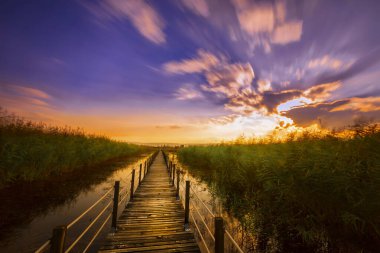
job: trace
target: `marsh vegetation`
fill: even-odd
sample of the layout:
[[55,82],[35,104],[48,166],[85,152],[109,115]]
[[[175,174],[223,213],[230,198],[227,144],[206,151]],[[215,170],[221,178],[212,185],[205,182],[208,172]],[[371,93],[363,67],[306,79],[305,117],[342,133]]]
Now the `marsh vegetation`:
[[280,139],[273,138],[257,140],[241,139],[233,143],[208,146],[192,146],[180,149],[177,154],[180,161],[189,166],[190,171],[208,183],[222,201],[227,211],[237,217],[246,230],[256,238],[255,252],[378,252],[380,244],[380,133],[377,126],[372,124],[352,126],[345,134],[329,132],[303,132],[299,134],[292,133]]
[[57,127],[51,126],[41,123],[36,123],[28,121],[7,112],[0,108],[0,187],[7,185],[19,180],[26,181],[30,181],[43,179],[53,175],[57,175],[86,167],[90,167],[106,161],[112,159],[137,155],[147,151],[147,148],[137,145],[114,141],[106,137],[94,135],[85,134],[83,130],[66,127]]

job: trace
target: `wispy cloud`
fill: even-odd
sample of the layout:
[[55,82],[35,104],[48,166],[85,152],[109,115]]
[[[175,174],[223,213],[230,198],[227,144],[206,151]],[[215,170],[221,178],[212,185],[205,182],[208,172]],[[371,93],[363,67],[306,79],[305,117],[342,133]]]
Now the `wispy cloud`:
[[52,103],[53,97],[49,94],[43,90],[22,85],[8,84],[0,84],[0,94],[1,106],[5,107],[6,109],[28,118],[33,117],[34,120],[42,120],[46,122],[50,121],[50,117],[53,112],[55,112],[55,107]]
[[189,100],[200,99],[204,97],[202,93],[193,87],[195,86],[191,84],[185,84],[184,86],[179,88],[174,94],[175,98],[178,100]]
[[50,99],[51,97],[49,94],[41,90],[34,88],[24,86],[16,85],[8,85],[9,89],[14,91],[20,95],[24,96],[37,98],[44,99]]
[[110,19],[114,19],[121,20],[128,19],[138,31],[142,36],[156,44],[162,44],[166,42],[166,37],[164,31],[165,25],[165,21],[155,9],[147,2],[143,0],[107,0],[103,1],[100,1],[96,4],[88,2],[81,3],[98,18],[105,22]]
[[187,8],[196,14],[204,17],[208,17],[210,13],[209,10],[208,4],[207,4],[206,0],[190,0],[192,1],[186,0],[182,0],[181,3]]
[[200,73],[211,69],[219,64],[219,60],[217,57],[210,53],[204,50],[198,50],[197,55],[198,56],[192,59],[187,59],[180,61],[172,61],[164,64],[163,67],[164,70],[169,73],[181,74],[188,73]]
[[309,61],[307,67],[311,69],[320,68],[324,68],[339,69],[343,64],[343,62],[341,60],[333,58],[332,57],[328,55],[323,55],[325,56],[317,58]]

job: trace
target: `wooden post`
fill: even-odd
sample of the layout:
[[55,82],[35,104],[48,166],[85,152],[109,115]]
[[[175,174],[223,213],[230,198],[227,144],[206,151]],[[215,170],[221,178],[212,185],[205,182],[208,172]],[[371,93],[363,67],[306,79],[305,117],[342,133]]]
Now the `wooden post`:
[[111,227],[115,229],[116,229],[117,219],[118,207],[119,193],[120,185],[120,181],[115,181],[114,190],[113,206],[112,217],[112,222]]
[[214,224],[215,228],[214,232],[215,244],[215,253],[224,253],[224,222],[222,217],[215,217],[214,220]]
[[174,187],[175,183],[175,176],[176,166],[174,163],[173,167],[172,180],[172,184]]
[[58,226],[53,229],[53,234],[51,240],[51,242],[50,253],[63,253],[64,251],[64,247],[66,236],[67,231],[67,227],[65,226]]
[[130,193],[130,200],[133,200],[134,193],[134,189],[135,173],[135,169],[133,169],[132,172],[131,184]]
[[148,170],[146,161],[145,160],[144,165],[144,169],[146,172],[147,174]]
[[185,203],[185,219],[184,221],[185,225],[185,229],[187,225],[188,227],[189,221],[189,213],[190,209],[189,211],[190,205],[189,207],[190,201],[190,182],[188,179],[186,182],[186,186]]
[[181,171],[177,170],[177,183],[176,194],[176,198],[177,200],[181,199],[179,197],[180,183],[180,172]]
[[169,174],[170,173],[172,166],[172,161],[170,161],[168,169]]
[[141,174],[142,164],[140,164],[139,173],[139,186],[141,183]]

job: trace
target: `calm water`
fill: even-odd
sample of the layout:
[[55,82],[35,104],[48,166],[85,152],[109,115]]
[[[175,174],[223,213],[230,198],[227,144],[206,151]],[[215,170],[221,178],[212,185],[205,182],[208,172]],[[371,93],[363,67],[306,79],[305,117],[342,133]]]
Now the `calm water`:
[[[35,194],[28,194],[29,189],[22,189],[18,197],[14,196],[10,202],[3,196],[0,202],[8,204],[16,211],[1,215],[2,224],[6,224],[1,231],[0,244],[0,252],[33,252],[51,237],[52,230],[55,226],[68,224],[94,203],[111,188],[116,180],[120,180],[121,194],[127,190],[126,186],[130,181],[130,174],[133,168],[137,169],[140,163],[144,162],[146,155],[138,158],[130,159],[108,165],[100,170],[94,171],[64,182],[59,181],[50,187],[51,194],[44,192],[37,194],[36,199],[43,199],[43,201],[33,201]],[[112,198],[112,193],[98,206],[71,228],[68,231],[67,243],[70,244],[96,216]],[[87,237],[85,235],[72,252],[81,252],[109,212],[99,220],[89,232]],[[110,230],[110,220],[90,249],[89,252],[96,252],[100,242]],[[50,191],[44,187],[39,187],[38,191]],[[12,219],[12,222],[17,224],[8,224],[6,219]],[[124,208],[123,203],[120,207],[119,213]],[[13,194],[17,195],[18,191]],[[40,198],[42,194],[44,197]],[[8,208],[3,206],[4,209]]]
[[[214,233],[214,227],[213,217],[210,212],[217,216],[223,217],[225,226],[234,239],[245,252],[253,252],[255,241],[253,237],[240,223],[234,216],[225,211],[225,209],[220,200],[213,192],[211,188],[201,180],[190,173],[185,165],[182,165],[177,159],[176,154],[170,154],[170,157],[183,172],[180,190],[180,195],[185,197],[184,185],[184,181],[188,180],[191,182],[190,201],[190,207],[192,215],[190,218],[190,222],[196,221],[199,230],[194,226],[192,227],[195,232],[196,238],[203,253],[208,251],[204,247],[208,248],[211,253],[214,249],[214,242],[209,232]],[[225,236],[225,252],[232,252],[230,253],[238,252],[235,247],[227,236]],[[202,234],[205,244],[203,243],[199,232]],[[207,225],[208,229],[204,226]]]

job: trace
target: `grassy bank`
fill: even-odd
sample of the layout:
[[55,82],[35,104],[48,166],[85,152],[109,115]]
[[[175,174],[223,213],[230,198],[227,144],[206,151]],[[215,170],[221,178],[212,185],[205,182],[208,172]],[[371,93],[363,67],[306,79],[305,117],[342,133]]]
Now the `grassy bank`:
[[223,200],[225,205],[258,240],[257,251],[269,252],[377,252],[380,247],[380,133],[376,130],[366,134],[347,139],[338,138],[332,135],[322,137],[308,136],[279,143],[240,145],[193,146],[181,149],[178,153],[179,160],[188,166],[191,171],[208,182]]
[[136,145],[113,141],[105,137],[89,135],[78,129],[53,127],[42,124],[29,122],[0,109],[0,186],[5,185],[17,180],[24,180],[28,181],[45,178],[53,174],[58,174],[80,168],[92,166],[108,160],[120,157],[136,155],[145,151],[144,147]]

